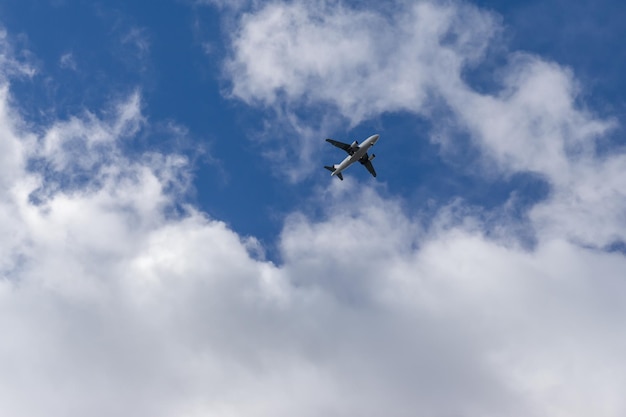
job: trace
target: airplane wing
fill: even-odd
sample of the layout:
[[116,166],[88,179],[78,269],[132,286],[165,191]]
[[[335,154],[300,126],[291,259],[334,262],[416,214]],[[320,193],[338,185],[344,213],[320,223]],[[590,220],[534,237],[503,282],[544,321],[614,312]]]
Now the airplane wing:
[[366,169],[370,172],[373,177],[376,177],[377,175],[375,170],[372,164],[370,159],[369,159],[366,154],[363,160],[358,161],[362,163],[361,164],[365,166]]
[[356,150],[355,148],[352,148],[350,144],[345,143],[331,139],[326,139],[326,141],[337,147],[342,149],[348,153],[348,154],[353,155]]

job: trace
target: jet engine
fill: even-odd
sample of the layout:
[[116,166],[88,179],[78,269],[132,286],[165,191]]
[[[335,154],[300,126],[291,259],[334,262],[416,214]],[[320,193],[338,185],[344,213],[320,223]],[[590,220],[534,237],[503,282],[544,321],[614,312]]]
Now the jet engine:
[[373,154],[369,156],[369,161],[375,160],[373,159],[377,156],[374,154]]
[[350,146],[352,148],[357,148],[358,146],[358,141],[355,140]]

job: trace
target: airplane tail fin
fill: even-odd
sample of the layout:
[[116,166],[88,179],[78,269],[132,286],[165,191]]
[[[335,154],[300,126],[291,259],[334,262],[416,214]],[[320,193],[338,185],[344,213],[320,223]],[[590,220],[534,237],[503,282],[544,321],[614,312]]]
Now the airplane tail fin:
[[[324,168],[330,171],[333,173],[337,170],[336,169],[334,166],[324,166]],[[339,179],[343,181],[343,176],[341,172],[334,175],[339,178]]]

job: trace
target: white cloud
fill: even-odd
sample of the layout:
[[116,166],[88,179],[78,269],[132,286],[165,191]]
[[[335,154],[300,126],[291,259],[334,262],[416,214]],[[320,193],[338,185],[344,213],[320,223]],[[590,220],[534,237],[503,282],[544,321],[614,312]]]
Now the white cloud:
[[194,5],[209,5],[217,7],[221,9],[239,11],[243,9],[251,7],[252,5],[256,5],[260,2],[257,0],[200,0],[189,0]]
[[7,76],[11,76],[15,77],[22,76],[32,77],[36,72],[34,65],[28,61],[29,51],[26,50],[22,51],[22,59],[16,58],[13,50],[13,46],[10,37],[5,29],[0,26],[0,81],[4,81]]
[[[112,154],[84,187],[71,190],[57,189],[38,205],[28,197],[37,186],[50,180],[43,173],[26,171],[24,163],[15,169],[12,184],[2,192],[2,227],[21,231],[3,234],[3,245],[11,247],[12,266],[3,265],[0,287],[0,330],[5,341],[0,348],[0,389],[5,393],[0,412],[13,416],[134,414],[139,416],[204,415],[372,415],[452,414],[457,415],[616,415],[626,407],[621,392],[625,365],[621,353],[625,340],[620,331],[624,316],[622,271],[626,261],[622,256],[586,250],[561,240],[542,242],[533,252],[488,240],[471,227],[459,226],[425,229],[404,213],[399,203],[380,198],[372,189],[358,194],[335,187],[322,197],[329,203],[327,221],[313,221],[294,213],[280,238],[283,265],[256,260],[249,253],[250,243],[223,225],[191,209],[183,216],[168,216],[165,208],[176,200],[165,191],[168,176],[159,173],[181,169],[166,156],[131,161],[111,147]],[[122,115],[110,120],[78,119],[66,132],[73,137],[79,125],[88,132],[114,131]],[[35,154],[50,136],[44,133],[39,141],[25,140],[26,155]],[[56,145],[45,157],[72,151]],[[15,145],[23,139],[13,132],[5,142]],[[455,219],[441,219],[440,225],[457,224]]]
[[144,28],[132,27],[122,36],[121,43],[124,45],[131,45],[136,49],[136,53],[139,59],[143,59],[149,54],[151,45],[149,37]]
[[493,16],[462,4],[438,5],[427,2],[417,2],[392,8],[391,17],[365,9],[356,10],[333,1],[271,3],[257,13],[242,15],[240,29],[233,37],[233,55],[226,65],[226,70],[233,82],[232,95],[250,103],[258,101],[271,105],[281,101],[300,103],[320,101],[337,106],[337,110],[354,124],[383,112],[406,110],[422,113],[428,105],[429,96],[439,83],[458,82],[459,73],[463,66],[478,61],[498,27]]
[[[512,170],[536,170],[547,176],[556,189],[550,201],[536,207],[529,222],[539,230],[537,246],[530,250],[519,246],[505,223],[497,239],[484,236],[481,220],[462,211],[442,210],[434,220],[406,213],[401,202],[387,199],[368,187],[355,192],[351,178],[314,197],[328,210],[321,221],[294,212],[287,220],[279,242],[281,265],[253,257],[258,244],[188,206],[178,215],[173,209],[188,186],[186,160],[178,155],[148,154],[133,158],[123,153],[122,141],[131,139],[148,123],[141,112],[141,96],[136,92],[101,118],[89,112],[30,131],[13,109],[6,82],[0,97],[0,257],[0,414],[14,416],[199,416],[203,415],[248,416],[380,416],[448,415],[473,416],[614,416],[624,414],[626,362],[622,354],[626,341],[623,331],[626,257],[573,244],[569,235],[592,227],[569,222],[571,206],[585,221],[602,209],[608,214],[600,237],[621,227],[617,216],[623,204],[614,191],[619,185],[620,157],[599,160],[588,153],[574,160],[567,151],[554,150],[568,169],[567,176],[527,154],[542,158],[542,141],[513,155],[510,143],[499,152],[480,124],[467,124],[479,144],[499,162],[513,157]],[[510,81],[511,94],[487,98],[459,88],[458,99],[476,100],[476,112],[496,99],[503,103],[494,109],[518,114],[515,102],[550,110],[552,105],[528,102],[525,93],[532,81]],[[553,110],[557,118],[580,120],[575,143],[588,140],[606,127],[584,112],[568,107],[567,94],[562,105]],[[548,65],[559,93],[571,87],[557,67]],[[559,215],[541,212],[562,203]],[[263,100],[276,100],[270,90],[261,90]],[[557,133],[545,140],[565,140],[570,136]],[[360,11],[356,19],[379,19]],[[599,182],[607,175],[615,175],[614,182]],[[358,107],[346,94],[344,105]],[[577,173],[590,170],[582,181]]]
[[[528,171],[541,175],[552,188],[551,199],[531,212],[538,223],[586,244],[604,246],[626,238],[626,224],[620,210],[626,200],[624,171],[620,169],[626,156],[622,153],[603,158],[595,154],[595,141],[617,126],[615,121],[601,118],[580,104],[580,87],[569,69],[531,54],[516,52],[507,53],[508,65],[495,73],[501,88],[493,93],[480,93],[465,81],[465,71],[479,64],[501,30],[497,16],[465,3],[399,2],[386,14],[331,1],[305,2],[272,2],[257,12],[241,15],[239,29],[233,36],[233,52],[224,69],[232,81],[232,95],[252,105],[275,107],[284,120],[289,120],[296,131],[306,131],[307,121],[294,116],[304,109],[314,109],[321,103],[349,120],[351,126],[388,112],[406,111],[428,118],[433,125],[433,139],[450,152],[455,150],[459,131],[468,135],[483,157],[483,166],[496,175]],[[300,150],[297,163],[300,170],[307,166],[309,151],[323,134],[286,135],[294,149]],[[453,116],[441,119],[442,107]]]
[[59,60],[59,66],[64,69],[69,69],[75,71],[77,70],[77,65],[76,60],[73,53],[72,52],[69,52],[62,54]]
[[[622,303],[624,256],[586,250],[561,240],[543,242],[532,252],[486,239],[478,231],[462,226],[425,229],[403,212],[400,203],[384,199],[371,189],[359,194],[335,188],[322,197],[329,203],[327,220],[315,221],[294,213],[280,238],[282,265],[256,260],[249,254],[250,243],[223,225],[191,209],[181,217],[167,216],[164,207],[173,202],[154,166],[167,171],[165,160],[149,163],[114,157],[98,181],[80,190],[58,191],[38,206],[27,199],[35,178],[45,181],[41,174],[21,172],[10,193],[3,193],[3,225],[18,224],[22,234],[3,234],[3,243],[11,242],[20,264],[4,270],[0,285],[0,327],[5,341],[0,348],[0,387],[5,394],[0,411],[13,416],[134,414],[139,416],[206,415],[381,415],[405,416],[423,414],[540,416],[545,415],[617,415],[626,407],[621,392],[625,365],[621,353],[625,340],[620,330],[625,311]],[[442,219],[441,224],[455,224],[455,219]]]
[[[290,123],[283,123],[268,135],[295,138],[286,144],[287,157],[277,159],[289,169],[293,164],[302,177],[311,171],[305,148],[319,148],[319,138],[349,121],[350,126],[387,112],[407,111],[426,116],[440,103],[440,84],[459,84],[460,71],[467,65],[478,62],[499,28],[495,17],[462,3],[436,4],[428,2],[396,2],[383,13],[366,7],[355,9],[336,1],[321,0],[313,2],[272,2],[253,13],[242,14],[239,27],[233,30],[232,55],[224,67],[226,76],[232,81],[232,96],[253,105],[268,106],[277,111],[277,121],[285,120],[285,112],[290,116]],[[306,123],[316,126],[311,135],[301,135],[296,114],[306,114]],[[317,124],[311,123],[317,116],[323,119]],[[293,134],[285,124],[294,126]]]

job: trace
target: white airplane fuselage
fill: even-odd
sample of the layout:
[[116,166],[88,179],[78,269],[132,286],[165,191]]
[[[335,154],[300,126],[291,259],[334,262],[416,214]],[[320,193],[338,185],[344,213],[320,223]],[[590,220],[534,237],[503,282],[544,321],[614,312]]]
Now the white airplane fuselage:
[[341,163],[334,166],[336,170],[331,173],[331,176],[337,175],[346,169],[355,162],[359,161],[378,140],[379,138],[379,134],[374,134],[366,139],[364,142],[359,145],[359,149],[352,155],[348,155]]

